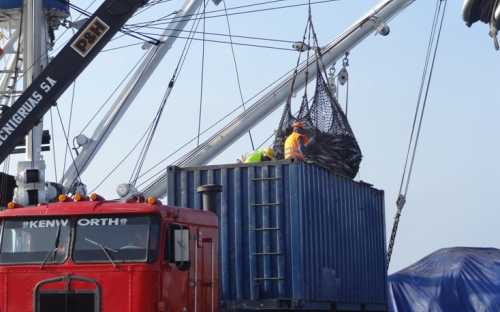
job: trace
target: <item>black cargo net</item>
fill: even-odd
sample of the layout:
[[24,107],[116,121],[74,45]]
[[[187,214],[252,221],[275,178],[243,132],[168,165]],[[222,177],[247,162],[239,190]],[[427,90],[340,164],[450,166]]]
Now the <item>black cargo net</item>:
[[[345,114],[336,99],[332,94],[323,76],[325,69],[321,60],[321,54],[318,48],[315,49],[316,58],[315,62],[317,71],[314,95],[311,100],[307,98],[308,65],[306,69],[306,85],[299,111],[294,115],[291,110],[291,100],[298,70],[295,71],[290,94],[287,100],[273,146],[275,157],[279,159],[284,159],[284,144],[286,139],[292,132],[292,124],[296,121],[304,122],[304,129],[309,140],[305,146],[304,157],[305,161],[312,162],[327,168],[337,174],[353,178],[357,175],[362,157],[361,151]],[[312,33],[317,48],[317,40],[310,17],[305,31]],[[306,47],[310,48],[308,43]]]

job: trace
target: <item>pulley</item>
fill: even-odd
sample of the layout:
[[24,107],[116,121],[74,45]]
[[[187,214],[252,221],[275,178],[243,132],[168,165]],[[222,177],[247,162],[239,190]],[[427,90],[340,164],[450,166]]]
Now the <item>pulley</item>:
[[348,54],[347,52],[343,60],[343,62],[342,69],[339,71],[338,78],[337,78],[340,85],[344,86],[348,81],[349,77],[348,71],[347,69],[349,65]]
[[302,41],[297,41],[299,42],[294,42],[291,47],[299,52],[304,52],[312,49],[310,45]]

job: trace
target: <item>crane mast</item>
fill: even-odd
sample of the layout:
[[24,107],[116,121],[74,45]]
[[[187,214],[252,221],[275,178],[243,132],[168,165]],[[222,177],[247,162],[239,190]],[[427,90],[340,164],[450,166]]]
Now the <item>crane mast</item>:
[[[46,56],[47,46],[46,34],[47,32],[47,23],[42,1],[32,0],[24,0],[24,7],[25,13],[23,14],[22,29],[24,30],[23,41],[23,56],[24,72],[23,81],[25,89],[31,85],[33,81],[47,64],[48,57]],[[26,137],[26,161],[19,161],[17,164],[17,187],[14,200],[20,203],[37,203],[46,201],[45,182],[45,163],[42,157],[41,152],[43,128],[43,119],[38,124],[32,128]],[[37,173],[38,177],[33,180],[29,175]]]

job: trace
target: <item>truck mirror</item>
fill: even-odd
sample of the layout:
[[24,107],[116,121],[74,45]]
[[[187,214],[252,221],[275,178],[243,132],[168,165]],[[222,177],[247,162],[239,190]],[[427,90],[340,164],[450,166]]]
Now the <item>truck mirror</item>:
[[190,265],[190,234],[188,229],[181,225],[175,224],[169,224],[168,238],[166,241],[165,259],[170,263],[176,265],[178,269],[183,271],[189,269]]
[[174,257],[175,263],[188,262],[189,262],[189,230],[187,229],[175,229],[174,232]]
[[175,264],[179,270],[188,270],[190,266],[190,234],[189,230],[186,226],[178,224],[169,224],[168,229],[167,239],[165,243],[165,260],[172,264]]

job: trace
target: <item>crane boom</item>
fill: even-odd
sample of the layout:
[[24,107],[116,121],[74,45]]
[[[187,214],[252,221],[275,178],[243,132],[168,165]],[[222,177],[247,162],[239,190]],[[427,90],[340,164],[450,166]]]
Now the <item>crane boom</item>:
[[[233,120],[225,127],[216,133],[175,163],[178,166],[196,166],[206,164],[218,155],[253,127],[284,103],[290,91],[293,77],[293,72],[279,84],[264,95],[244,112]],[[416,0],[384,0],[363,17],[351,26],[335,40],[321,50],[323,63],[327,66],[335,62],[371,34],[378,31],[382,34],[388,34],[388,27],[384,24]],[[316,75],[315,56],[312,56],[308,61],[304,61],[298,69],[293,92],[296,92],[304,87],[306,82],[306,68],[309,72],[309,76]],[[168,191],[166,171],[142,191],[145,195],[160,197],[164,196]]]
[[44,115],[56,102],[60,96],[98,54],[101,50],[120,29],[125,23],[147,0],[106,0],[71,39],[15,102],[12,106],[3,112],[0,118],[0,162],[4,161],[7,156],[13,151],[17,143],[32,129],[37,125]]

